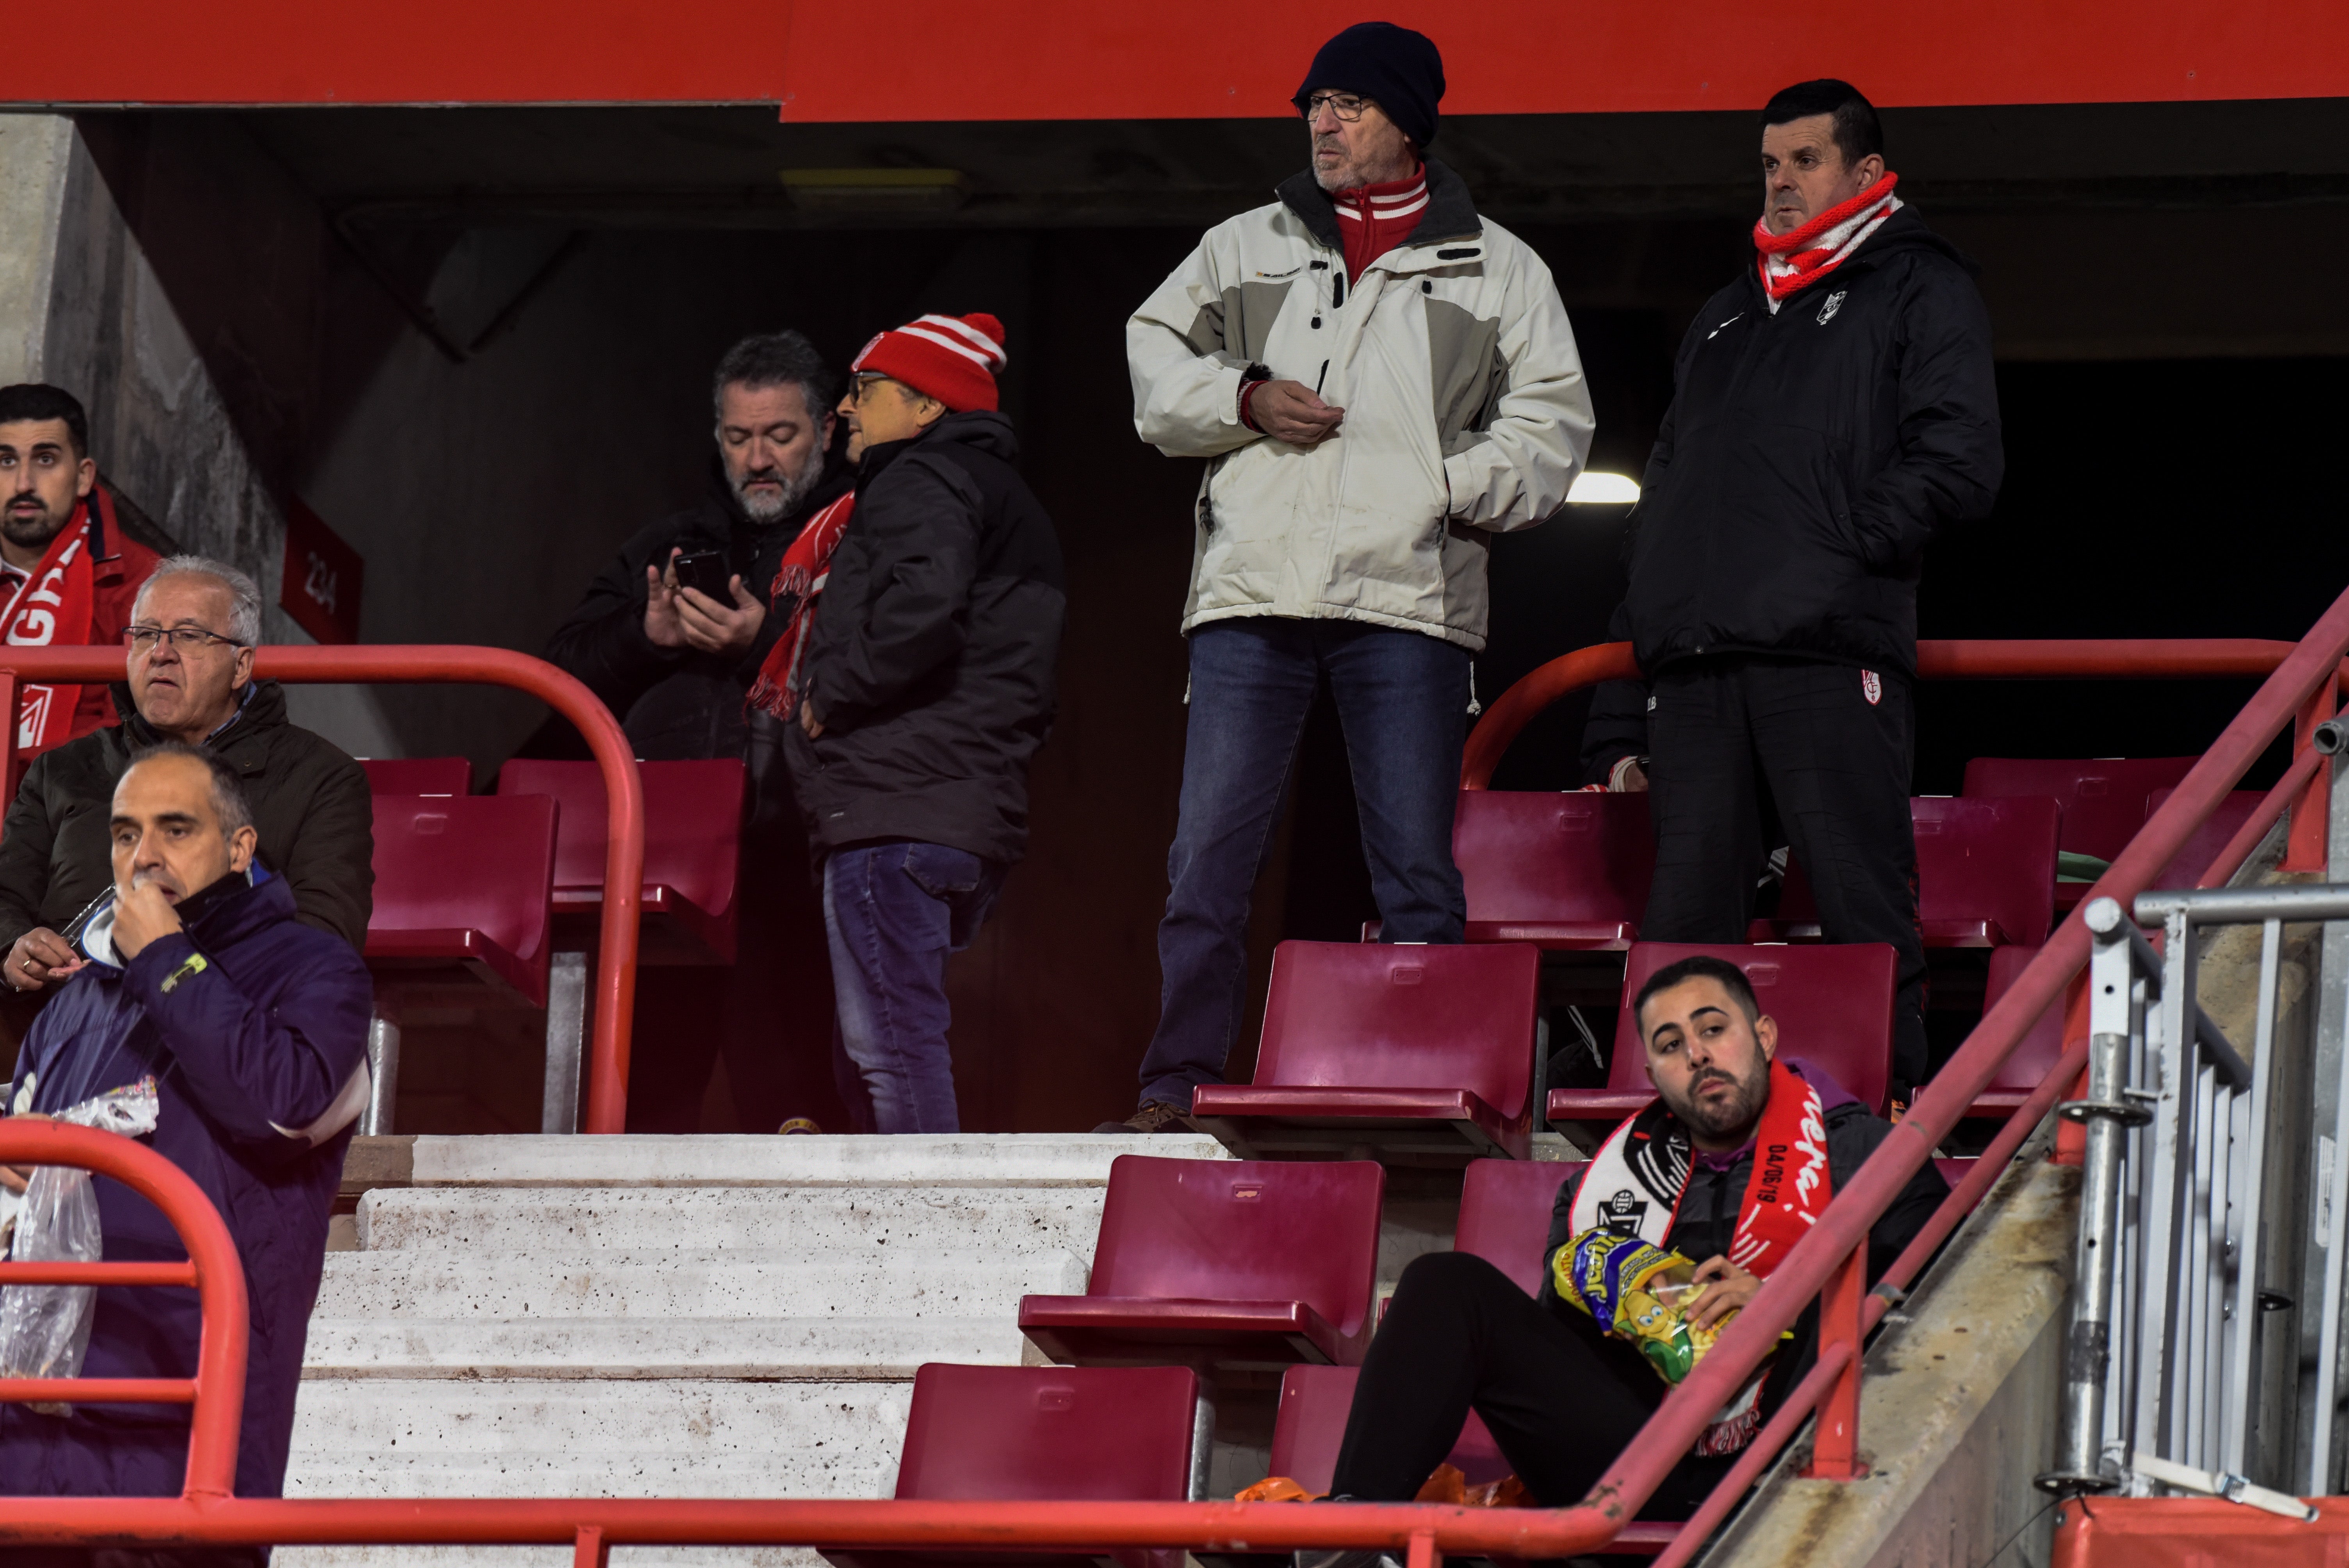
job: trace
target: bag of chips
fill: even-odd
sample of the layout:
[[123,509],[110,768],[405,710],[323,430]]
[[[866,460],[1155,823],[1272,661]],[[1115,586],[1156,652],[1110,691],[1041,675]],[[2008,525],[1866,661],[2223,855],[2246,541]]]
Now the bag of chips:
[[1636,1238],[1595,1227],[1557,1252],[1554,1264],[1557,1294],[1593,1316],[1608,1332],[1634,1345],[1668,1384],[1680,1384],[1711,1347],[1735,1312],[1708,1328],[1695,1328],[1685,1318],[1685,1306],[1702,1288],[1693,1281],[1694,1263],[1676,1252],[1666,1252]]

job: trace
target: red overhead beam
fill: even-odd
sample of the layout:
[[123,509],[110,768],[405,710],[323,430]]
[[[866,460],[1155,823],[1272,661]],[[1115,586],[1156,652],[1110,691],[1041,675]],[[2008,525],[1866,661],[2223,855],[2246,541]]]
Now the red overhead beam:
[[1281,116],[1314,46],[1345,22],[1381,16],[1422,27],[1444,49],[1455,115],[1754,108],[1790,80],[1843,75],[1886,106],[2141,101],[2349,96],[2349,7],[2332,0],[1990,0],[1960,9],[1911,3],[1876,8],[1847,24],[1790,24],[1783,13],[1736,0],[1602,0],[1569,8],[1543,0],[1496,0],[1471,8],[1412,0],[1334,11],[1299,7],[1199,18],[1208,31],[1186,37],[1160,9],[1094,0],[905,0],[885,11],[781,0],[407,0],[392,5],[319,5],[314,0],[118,0],[106,10],[103,46],[54,52],[9,83],[16,105],[778,103],[786,120],[854,121],[1231,118]]

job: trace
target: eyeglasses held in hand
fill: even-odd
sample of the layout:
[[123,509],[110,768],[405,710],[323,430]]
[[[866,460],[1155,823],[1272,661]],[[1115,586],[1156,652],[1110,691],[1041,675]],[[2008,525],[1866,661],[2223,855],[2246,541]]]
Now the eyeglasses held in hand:
[[1320,109],[1326,105],[1340,122],[1358,123],[1373,100],[1355,94],[1329,92],[1315,94],[1307,98],[1302,107],[1304,119],[1309,123],[1317,119]]
[[184,654],[212,644],[219,644],[236,648],[245,646],[233,639],[213,634],[197,627],[182,626],[168,628],[148,625],[132,625],[123,632],[123,641],[133,652],[143,654],[152,651],[160,640],[168,638],[178,650]]

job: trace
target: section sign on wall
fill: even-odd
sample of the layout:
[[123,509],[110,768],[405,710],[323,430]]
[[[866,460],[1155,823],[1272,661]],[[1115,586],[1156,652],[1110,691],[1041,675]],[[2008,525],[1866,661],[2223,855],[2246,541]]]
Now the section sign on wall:
[[280,604],[302,628],[321,644],[351,644],[358,641],[364,565],[361,557],[298,497],[287,505],[284,572]]

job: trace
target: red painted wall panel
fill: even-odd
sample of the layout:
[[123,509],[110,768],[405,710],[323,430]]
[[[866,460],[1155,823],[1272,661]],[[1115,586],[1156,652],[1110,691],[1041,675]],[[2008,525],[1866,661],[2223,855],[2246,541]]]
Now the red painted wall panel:
[[102,47],[72,52],[13,82],[20,102],[73,103],[780,102],[790,120],[866,120],[1260,117],[1283,112],[1311,47],[1341,22],[1370,14],[1420,26],[1444,46],[1454,88],[1444,108],[1458,114],[1751,108],[1790,79],[1846,75],[1887,106],[2349,96],[2349,6],[2333,0],[1989,0],[1962,8],[1904,0],[1826,21],[1738,0],[1490,0],[1479,6],[1391,0],[1350,13],[1297,7],[1178,11],[1096,0],[902,0],[885,10],[796,0],[415,0],[370,7],[303,0],[115,0]]

